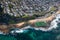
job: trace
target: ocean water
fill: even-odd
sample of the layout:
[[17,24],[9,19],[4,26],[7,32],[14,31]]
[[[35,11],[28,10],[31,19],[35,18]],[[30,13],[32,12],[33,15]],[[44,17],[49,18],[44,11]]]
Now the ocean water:
[[47,31],[37,30],[29,28],[25,30],[22,30],[19,32],[10,33],[6,35],[1,34],[0,36],[0,40],[60,40],[60,28],[55,29],[50,31]]
[[[15,36],[16,39],[17,37],[17,40],[60,40],[60,14],[57,14],[55,19],[51,22],[50,27],[48,29],[40,28],[33,28],[30,26],[24,27],[26,28],[19,29],[15,31],[12,31],[12,34],[17,33]],[[38,30],[37,31],[37,29],[38,29]]]
[[24,32],[26,33],[21,33],[16,36],[17,40],[56,40],[57,38],[56,37],[58,34],[51,31],[47,32],[44,32],[40,30],[28,29],[30,31]]
[[60,14],[56,15],[56,17],[51,23],[49,28],[48,29],[40,28],[33,28],[30,26],[29,25],[21,29],[15,28],[17,29],[12,30],[9,34],[6,35],[0,34],[0,40],[60,40]]
[[[11,33],[7,35],[3,35],[3,39],[1,35],[0,38],[0,39],[5,40],[60,40],[60,35],[60,31],[56,29],[49,31],[45,31],[37,30],[29,28],[25,30],[22,31],[24,32],[16,33]],[[59,31],[59,32],[55,32],[58,31]]]

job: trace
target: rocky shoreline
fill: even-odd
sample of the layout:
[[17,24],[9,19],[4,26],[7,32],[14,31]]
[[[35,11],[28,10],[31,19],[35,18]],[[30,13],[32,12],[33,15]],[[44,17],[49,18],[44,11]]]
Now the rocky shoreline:
[[[28,25],[27,26],[29,25],[26,24],[34,24],[34,23],[38,21],[36,20],[40,21],[42,20],[43,21],[47,21],[48,22],[52,20],[54,17],[55,19],[55,17],[57,13],[59,16],[60,11],[57,11],[56,14],[55,14],[47,18],[43,19],[39,19],[31,20],[27,22],[23,22],[15,24],[5,25],[0,25],[1,26],[0,29],[3,33],[8,33],[9,32],[11,28],[21,28],[19,29],[23,28],[24,30],[24,26]],[[47,28],[43,28],[42,27],[38,28],[34,28],[37,29],[45,31],[50,30],[53,28],[56,28],[54,27],[50,27],[46,29]],[[55,24],[54,23],[54,25],[55,25]],[[27,27],[26,26],[26,28],[27,28]]]

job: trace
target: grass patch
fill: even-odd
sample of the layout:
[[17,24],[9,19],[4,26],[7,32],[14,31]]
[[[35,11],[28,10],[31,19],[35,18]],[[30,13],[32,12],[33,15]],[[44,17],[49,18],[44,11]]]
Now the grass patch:
[[35,26],[40,27],[48,26],[47,25],[47,23],[42,21],[43,22],[37,22],[36,21]]

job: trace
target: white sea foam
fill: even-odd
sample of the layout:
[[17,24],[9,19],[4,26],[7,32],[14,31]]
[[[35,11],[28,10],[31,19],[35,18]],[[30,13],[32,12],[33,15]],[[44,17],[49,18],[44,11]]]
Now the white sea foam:
[[47,28],[41,28],[43,27],[39,28],[35,28],[36,30],[40,30],[39,29],[43,31],[49,31],[53,29],[55,29],[59,26],[57,25],[59,21],[60,23],[59,17],[60,19],[60,14],[57,14],[56,17],[56,19],[55,19],[51,22],[50,27],[46,29]]
[[60,19],[60,14],[58,14],[54,17],[56,17],[56,19],[54,19],[51,23],[49,28],[42,28],[44,27],[36,28],[34,27],[35,30],[40,30],[45,31],[49,31],[53,29],[55,29],[59,26],[57,25],[59,21],[60,23],[59,17]]
[[4,34],[1,30],[0,33],[0,34]]
[[39,28],[31,27],[30,25],[20,29],[12,31],[10,32],[12,33],[16,32],[17,33],[21,33],[25,31],[23,30],[30,28],[34,28],[36,30],[48,31],[53,30],[51,29],[56,29],[58,27],[57,24],[59,22],[60,22],[58,19],[60,18],[60,14],[57,14],[56,16],[56,20],[55,18],[51,23],[49,28],[45,28],[41,27]]

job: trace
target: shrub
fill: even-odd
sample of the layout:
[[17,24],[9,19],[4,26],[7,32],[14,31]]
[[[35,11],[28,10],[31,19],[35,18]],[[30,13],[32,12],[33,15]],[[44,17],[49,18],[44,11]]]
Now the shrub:
[[8,5],[10,9],[14,7],[12,6],[14,5],[10,4]]
[[50,8],[50,11],[55,11],[57,8],[53,6]]

